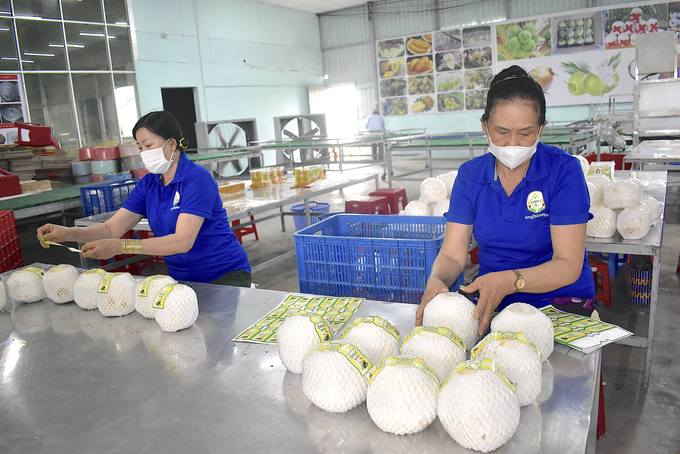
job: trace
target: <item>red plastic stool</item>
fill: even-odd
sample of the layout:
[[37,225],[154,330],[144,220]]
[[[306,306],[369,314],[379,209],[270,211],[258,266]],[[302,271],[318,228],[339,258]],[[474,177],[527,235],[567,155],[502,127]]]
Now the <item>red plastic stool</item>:
[[[244,227],[240,228],[233,228],[240,225],[240,220],[233,220],[232,223],[232,227],[235,234],[240,244],[242,244],[242,237],[249,234],[255,234],[256,242],[259,238],[256,226],[254,223],[249,226]],[[254,216],[250,215],[250,221],[254,221]]]
[[371,214],[382,214],[386,215],[390,214],[388,199],[383,196],[363,196],[350,200],[346,200],[345,205],[345,212],[348,213]]
[[469,252],[471,262],[475,264],[477,264],[479,263],[478,258],[479,248],[477,245],[474,249]]
[[399,204],[401,201],[401,210],[403,210],[408,203],[406,192],[405,188],[383,188],[369,193],[369,196],[382,196],[387,198],[391,214],[399,214],[400,209]]
[[[607,307],[611,306],[611,294],[610,285],[609,268],[607,262],[598,257],[593,255],[589,255],[589,263],[593,272],[594,281],[595,281],[596,294],[595,299],[603,302]],[[597,290],[601,290],[601,293],[597,294]],[[598,283],[598,274],[600,278]]]
[[600,385],[599,398],[598,409],[597,432],[597,438],[600,439],[605,435],[606,431],[605,412],[605,408],[603,392],[603,380],[601,370],[600,372]]

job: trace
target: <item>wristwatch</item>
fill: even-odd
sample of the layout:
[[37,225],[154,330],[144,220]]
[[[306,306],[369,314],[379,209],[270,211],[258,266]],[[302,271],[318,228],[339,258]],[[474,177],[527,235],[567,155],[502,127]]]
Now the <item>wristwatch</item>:
[[521,273],[517,270],[513,270],[517,277],[517,281],[516,279],[515,284],[516,290],[512,293],[516,293],[522,291],[525,286],[526,283]]

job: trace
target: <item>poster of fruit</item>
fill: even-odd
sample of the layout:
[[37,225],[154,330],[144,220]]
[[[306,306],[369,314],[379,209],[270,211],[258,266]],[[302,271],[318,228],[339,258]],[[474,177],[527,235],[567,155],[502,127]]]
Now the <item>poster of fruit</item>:
[[551,56],[551,25],[549,17],[531,20],[499,25],[496,26],[497,43],[497,57],[498,61],[503,61]]
[[551,35],[556,37],[552,41],[552,55],[582,52],[594,50],[599,50],[603,49],[604,35],[603,13],[600,10],[596,12],[585,12],[556,17],[551,18]]
[[0,74],[0,146],[11,146],[18,140],[18,128],[13,124],[16,122],[28,121],[27,112],[22,80],[17,74]]
[[607,50],[613,49],[635,47],[638,34],[652,33],[664,30],[668,27],[668,4],[664,3],[611,9],[605,12],[605,32],[604,45]]
[[676,32],[680,32],[680,2],[668,3],[668,30],[674,31]]

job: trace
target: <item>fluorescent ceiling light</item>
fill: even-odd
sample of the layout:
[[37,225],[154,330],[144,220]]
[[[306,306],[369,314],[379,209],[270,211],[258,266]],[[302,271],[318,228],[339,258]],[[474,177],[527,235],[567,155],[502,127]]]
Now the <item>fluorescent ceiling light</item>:
[[83,32],[79,32],[80,36],[100,37],[105,37],[105,34],[101,33]]
[[22,15],[18,16],[15,16],[15,18],[20,19],[32,19],[30,20],[42,19],[42,17],[40,16],[31,16]]
[[34,63],[34,61],[30,60],[21,60],[22,63]]
[[62,48],[64,47],[63,44],[48,44],[48,47],[58,48]]
[[19,59],[15,57],[0,57],[0,60],[11,60],[16,61]]
[[67,47],[72,48],[85,48],[85,45],[77,44],[67,44]]
[[39,53],[25,52],[22,54],[30,56],[53,57],[55,56],[55,54],[47,53]]
[[115,39],[115,36],[108,36],[108,39]]
[[11,28],[1,27],[0,26],[0,31],[9,31],[10,29]]

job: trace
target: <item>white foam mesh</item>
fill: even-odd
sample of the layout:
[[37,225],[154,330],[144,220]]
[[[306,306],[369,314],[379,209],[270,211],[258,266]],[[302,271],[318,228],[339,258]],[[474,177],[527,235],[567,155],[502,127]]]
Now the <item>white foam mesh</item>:
[[638,204],[641,197],[641,183],[636,179],[618,179],[610,182],[603,188],[603,201],[605,206],[612,209],[616,209],[630,207],[634,207]]
[[417,358],[421,358],[431,367],[435,370],[440,381],[443,383],[453,370],[456,365],[466,360],[466,353],[462,350],[447,337],[436,332],[426,331],[420,331],[402,344],[400,354]]
[[43,277],[43,283],[46,296],[56,303],[61,304],[69,302],[74,300],[74,285],[79,276],[77,269],[73,265],[63,264],[54,267],[47,271]]
[[445,174],[441,174],[436,177],[445,183],[447,193],[447,197],[450,197],[452,190],[453,185],[455,180],[455,176],[450,174],[451,173],[447,173]]
[[3,282],[1,280],[0,283],[0,310],[1,310],[5,307],[7,300],[7,295],[5,287]]
[[10,276],[7,282],[7,287],[10,298],[16,302],[29,303],[40,301],[45,297],[45,292],[41,276],[31,271],[23,269],[13,272]]
[[369,322],[361,322],[354,326],[342,337],[342,341],[353,345],[359,349],[369,360],[372,364],[376,364],[385,357],[394,356],[399,355],[400,341],[393,336],[383,328]]
[[594,183],[587,181],[586,183],[588,188],[590,199],[590,206],[594,206],[599,204],[601,201],[601,192],[600,190],[599,192],[597,187]]
[[163,331],[173,332],[187,328],[193,325],[197,319],[199,314],[199,310],[197,296],[194,290],[189,286],[177,284],[167,296],[164,303],[164,309],[154,309],[154,317]]
[[277,331],[277,345],[280,359],[289,371],[296,374],[302,373],[304,356],[310,351],[318,346],[322,342],[315,328],[315,324],[311,319],[309,315],[300,314],[289,317],[280,325]]
[[487,453],[500,447],[512,437],[518,427],[520,418],[520,408],[516,395],[506,383],[492,371],[478,369],[465,374],[461,372],[451,377],[439,393],[438,406],[438,414],[443,427],[451,437],[463,447]]
[[74,285],[74,300],[79,307],[88,310],[96,309],[98,302],[98,293],[97,291],[103,278],[99,273],[93,272],[92,273],[86,272],[79,276]]
[[[587,182],[594,184],[596,188],[596,192],[594,197],[600,204],[603,197],[603,190],[606,185],[611,181],[606,175],[602,174],[596,174],[592,175],[588,175],[585,177]],[[595,204],[591,202],[591,206]],[[593,194],[591,194],[591,199],[593,196]]]
[[437,415],[437,393],[439,389],[439,385],[435,379],[420,369],[412,365],[395,364],[387,366],[377,374],[373,381],[369,386],[366,399],[368,413],[376,425],[383,431],[400,435],[413,434],[421,431],[431,424]]
[[516,393],[520,406],[526,406],[534,403],[541,390],[542,382],[542,363],[540,355],[529,346],[515,339],[497,339],[489,342],[478,353],[474,360],[492,359],[500,366],[507,376],[516,385]]
[[616,231],[616,221],[617,215],[613,210],[602,205],[591,206],[589,210],[592,215],[593,213],[593,218],[587,222],[586,235],[590,237],[601,238],[608,238],[613,236]]
[[444,214],[448,211],[450,203],[448,199],[447,199],[440,201],[435,204],[432,209],[432,215],[435,216],[444,216]]
[[649,232],[650,224],[647,212],[644,209],[637,207],[625,208],[617,217],[617,229],[618,231],[624,239],[641,239]]
[[513,303],[507,307],[491,320],[491,331],[508,332],[523,332],[530,341],[536,346],[544,362],[551,355],[554,347],[554,332],[551,319],[536,308],[526,303]]
[[307,355],[303,362],[302,380],[304,393],[314,405],[328,412],[341,413],[349,410],[364,402],[368,386],[367,381],[349,361],[346,357],[337,351],[327,350],[315,350]]
[[423,316],[423,326],[445,327],[451,329],[465,344],[468,350],[474,346],[477,340],[477,333],[479,321],[473,317],[476,306],[461,294],[451,292],[447,293],[438,294],[426,305]]
[[587,175],[590,167],[590,164],[588,160],[584,157],[580,155],[576,155],[575,157],[579,160],[584,176]]
[[109,285],[109,289],[107,293],[97,293],[97,306],[102,315],[109,317],[112,316],[124,316],[134,311],[134,307],[136,283],[133,277],[128,273],[123,273],[112,278]]
[[419,200],[415,200],[410,202],[406,206],[404,210],[404,215],[413,216],[430,216],[430,209],[428,204]]
[[445,182],[440,179],[436,178],[427,178],[420,184],[420,196],[423,201],[427,203],[434,203],[443,200],[447,197],[447,190]]
[[162,276],[152,279],[147,288],[147,296],[139,296],[139,290],[141,283],[138,285],[135,291],[135,310],[144,317],[150,319],[154,319],[153,303],[157,294],[163,287],[176,282],[172,277],[166,276]]
[[650,223],[653,224],[659,220],[662,212],[663,204],[654,197],[643,197],[640,202],[645,204],[646,210],[650,211]]

